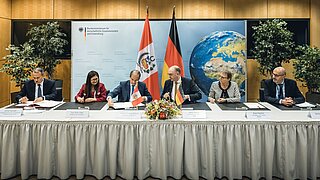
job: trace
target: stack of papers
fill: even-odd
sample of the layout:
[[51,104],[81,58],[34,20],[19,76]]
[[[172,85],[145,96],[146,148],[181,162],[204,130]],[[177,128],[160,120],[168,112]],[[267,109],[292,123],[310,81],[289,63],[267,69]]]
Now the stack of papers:
[[303,102],[305,103],[296,104],[297,107],[304,108],[312,108],[317,106],[315,105],[307,102]]

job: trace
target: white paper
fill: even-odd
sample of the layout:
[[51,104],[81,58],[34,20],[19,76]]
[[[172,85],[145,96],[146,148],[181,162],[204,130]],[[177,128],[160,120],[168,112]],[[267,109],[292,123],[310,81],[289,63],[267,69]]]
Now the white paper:
[[66,112],[66,117],[69,118],[88,118],[89,116],[89,110],[87,109],[67,109]]
[[143,112],[143,111],[134,110],[130,111],[126,110],[122,110],[121,112],[120,110],[118,114],[117,112],[116,118],[119,119],[132,119],[134,120],[141,119]]
[[308,102],[303,102],[305,103],[296,104],[296,106],[302,108],[306,108],[311,107],[312,108],[317,106]]
[[244,105],[245,105],[250,109],[264,109],[266,108],[262,105],[258,103],[244,103]]
[[7,117],[18,117],[22,115],[23,110],[20,108],[16,108],[18,109],[0,109],[0,116]]
[[[115,105],[113,107],[116,109],[126,109],[133,108],[133,106],[131,102],[118,102],[113,104]],[[136,106],[143,106],[145,105],[141,103]]]
[[37,114],[45,112],[47,110],[42,110],[34,109],[32,110],[24,110],[23,113],[24,115],[29,114]]
[[40,102],[35,103],[32,101],[27,101],[27,103],[23,103],[15,105],[18,107],[24,107],[34,105],[39,106],[37,107],[42,107],[49,108],[53,107],[61,103],[61,101],[53,101],[49,100],[45,100]]
[[29,106],[35,103],[32,102],[34,101],[28,101],[25,103],[21,103],[16,105],[16,107],[22,107]]
[[206,117],[206,111],[204,110],[195,110],[191,111],[182,111],[182,117],[185,119],[205,119]]
[[320,111],[310,111],[309,114],[310,118],[313,119],[320,119]]
[[249,119],[258,119],[256,120],[265,119],[271,119],[271,112],[269,111],[247,111],[246,114],[246,118]]

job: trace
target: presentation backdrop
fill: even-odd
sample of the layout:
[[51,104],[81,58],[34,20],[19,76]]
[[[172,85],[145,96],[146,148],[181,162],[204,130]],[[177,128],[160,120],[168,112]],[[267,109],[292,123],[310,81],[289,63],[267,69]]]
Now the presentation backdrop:
[[[100,77],[100,81],[103,82],[108,90],[112,90],[122,81],[128,80],[130,71],[135,68],[143,27],[144,21],[72,21],[72,36],[71,40],[72,52],[72,79],[71,100],[76,94],[82,85],[86,80],[87,73],[92,70],[98,71]],[[227,68],[233,73],[233,81],[236,81],[241,89],[242,100],[246,100],[246,36],[245,21],[236,20],[232,21],[194,20],[178,20],[177,24],[182,55],[186,77],[193,78],[200,88],[204,95],[201,101],[206,101],[210,86],[212,82],[218,80],[217,75],[220,70]],[[150,23],[159,75],[159,85],[161,86],[162,69],[168,38],[171,20],[151,20]]]

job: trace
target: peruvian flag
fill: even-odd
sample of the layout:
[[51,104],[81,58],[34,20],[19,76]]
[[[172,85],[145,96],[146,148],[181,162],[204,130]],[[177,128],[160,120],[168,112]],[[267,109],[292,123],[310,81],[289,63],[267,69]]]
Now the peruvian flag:
[[130,100],[132,104],[134,107],[143,102],[143,99],[139,91],[138,86],[139,85],[136,85],[132,94],[130,98]]
[[149,21],[148,16],[148,12],[147,10],[147,15],[145,20],[144,27],[141,39],[140,46],[138,54],[136,69],[140,71],[141,73],[141,78],[140,80],[144,82],[152,96],[153,99],[159,100],[160,98],[160,90],[158,80],[158,72],[154,49],[152,38]]
[[181,76],[184,77],[184,69],[183,60],[182,58],[180,46],[178,33],[176,21],[175,16],[175,7],[173,10],[173,15],[170,30],[168,39],[168,43],[166,49],[166,53],[165,55],[163,68],[162,75],[162,87],[164,87],[164,84],[167,79],[169,79],[168,72],[168,70],[171,66],[176,65],[181,68]]

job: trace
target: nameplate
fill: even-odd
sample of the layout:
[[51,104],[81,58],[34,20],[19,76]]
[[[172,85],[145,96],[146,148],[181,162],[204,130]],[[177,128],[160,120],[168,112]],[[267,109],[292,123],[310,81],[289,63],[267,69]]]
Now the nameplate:
[[66,112],[66,117],[69,118],[88,118],[89,116],[89,110],[87,109],[67,109]]
[[312,119],[320,119],[320,111],[310,111],[309,113],[309,117]]
[[246,118],[249,119],[271,119],[271,113],[269,111],[265,112],[249,111],[247,111],[246,114]]
[[0,116],[7,117],[18,117],[22,115],[23,111],[23,109],[19,109],[21,108],[17,109],[0,109]]
[[206,111],[202,110],[195,110],[191,111],[182,111],[182,118],[185,119],[205,119],[206,117]]
[[118,112],[116,116],[117,118],[118,119],[141,119],[142,111],[134,110],[126,110],[122,111],[118,111],[119,113]]

